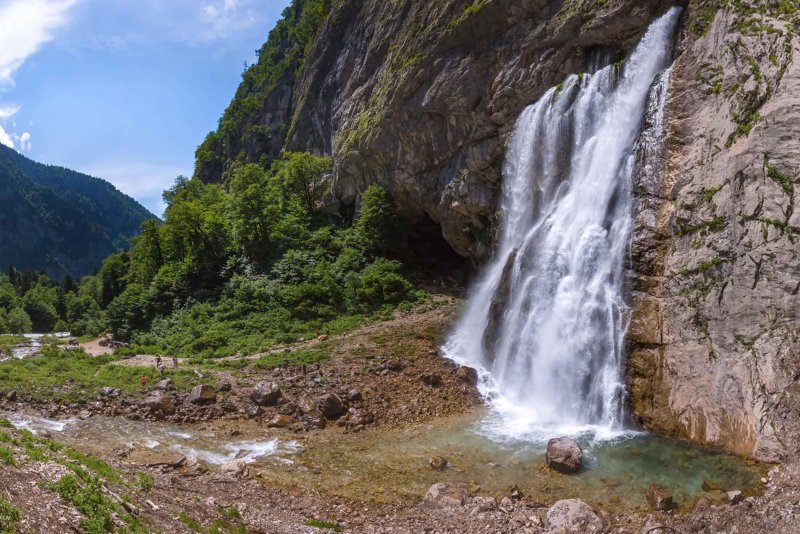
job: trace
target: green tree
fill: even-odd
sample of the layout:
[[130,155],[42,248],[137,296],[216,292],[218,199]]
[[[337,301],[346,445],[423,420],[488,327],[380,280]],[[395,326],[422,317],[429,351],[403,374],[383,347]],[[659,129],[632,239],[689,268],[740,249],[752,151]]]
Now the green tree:
[[17,307],[10,311],[7,318],[8,328],[11,333],[18,334],[29,333],[32,329],[32,323],[30,318],[26,312],[21,308]]
[[326,157],[321,157],[305,152],[286,152],[283,159],[275,162],[273,167],[275,176],[285,192],[289,197],[293,197],[299,201],[309,215],[316,214],[316,207],[324,192],[327,184],[323,176],[331,171],[331,160]]
[[58,296],[56,288],[42,281],[30,289],[23,297],[22,301],[24,310],[32,323],[32,328],[38,332],[52,332],[55,325],[59,319],[59,315],[57,309]]
[[378,254],[386,252],[396,235],[398,223],[389,194],[379,184],[372,184],[361,194],[361,203],[358,218],[355,225],[356,230],[362,239],[368,251]]

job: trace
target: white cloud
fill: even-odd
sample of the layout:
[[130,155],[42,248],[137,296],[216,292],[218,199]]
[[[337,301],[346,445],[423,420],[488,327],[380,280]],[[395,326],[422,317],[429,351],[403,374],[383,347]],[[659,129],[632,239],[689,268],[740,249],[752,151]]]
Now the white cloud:
[[26,59],[38,51],[42,45],[53,39],[53,32],[67,22],[67,13],[77,0],[0,0],[0,25],[2,29],[0,33],[0,86],[7,85],[13,85],[13,75]]
[[4,120],[9,118],[14,115],[19,111],[20,107],[10,106],[0,107],[0,120]]
[[10,134],[9,135],[1,125],[0,128],[0,144],[4,145],[10,148],[15,148],[14,143]]
[[29,132],[25,132],[20,135],[18,140],[20,149],[23,152],[30,152],[32,147],[31,142],[31,135]]

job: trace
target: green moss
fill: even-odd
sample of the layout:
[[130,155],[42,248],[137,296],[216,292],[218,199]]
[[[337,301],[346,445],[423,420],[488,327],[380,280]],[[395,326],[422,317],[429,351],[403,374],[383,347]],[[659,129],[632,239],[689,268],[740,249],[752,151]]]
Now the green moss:
[[468,18],[479,13],[482,8],[485,4],[487,0],[475,0],[470,4],[466,4],[459,15],[449,23],[444,32],[448,33],[452,31],[461,24]]
[[694,234],[702,231],[711,232],[718,232],[724,230],[727,225],[727,221],[722,217],[716,216],[711,219],[694,224],[687,224],[681,227],[676,233],[676,237],[681,237]]
[[305,524],[306,526],[315,527],[313,528],[332,530],[335,532],[340,532],[344,529],[339,525],[334,523],[318,520],[308,520]]
[[788,174],[781,172],[775,165],[767,163],[767,176],[781,187],[785,194],[790,197],[793,197],[794,191],[794,181]]
[[0,534],[15,534],[18,530],[18,524],[21,519],[21,514],[18,508],[3,499],[0,499]]

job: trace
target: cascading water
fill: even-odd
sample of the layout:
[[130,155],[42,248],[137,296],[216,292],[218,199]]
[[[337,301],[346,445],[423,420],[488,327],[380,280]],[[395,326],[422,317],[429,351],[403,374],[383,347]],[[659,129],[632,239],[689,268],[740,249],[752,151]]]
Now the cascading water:
[[623,297],[626,253],[629,249],[632,221],[632,177],[635,165],[634,149],[653,81],[666,68],[670,57],[670,41],[681,10],[675,7],[653,23],[625,63],[623,73],[613,64],[590,75],[572,76],[521,113],[507,150],[501,203],[502,229],[496,255],[470,295],[468,306],[444,348],[450,358],[484,370],[483,386],[501,415],[498,431],[514,437],[567,428],[620,429],[623,409],[623,342],[630,314]]

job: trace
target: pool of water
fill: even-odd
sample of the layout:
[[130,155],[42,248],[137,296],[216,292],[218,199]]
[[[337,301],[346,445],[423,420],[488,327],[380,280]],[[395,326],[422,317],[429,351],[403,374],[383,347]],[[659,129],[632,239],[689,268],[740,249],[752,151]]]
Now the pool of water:
[[[298,437],[285,431],[266,429],[248,421],[193,427],[179,427],[166,424],[97,417],[83,421],[75,420],[58,421],[11,415],[13,424],[39,432],[45,431],[79,449],[97,454],[117,454],[124,452],[129,461],[147,463],[155,458],[178,454],[203,459],[216,466],[239,458],[251,464],[251,473],[266,483],[305,490],[311,488],[336,496],[364,501],[419,500],[435,482],[466,483],[482,495],[504,496],[513,485],[520,489],[527,498],[547,504],[562,498],[580,498],[599,508],[614,511],[648,511],[644,493],[652,482],[670,487],[681,510],[687,510],[701,497],[713,500],[725,499],[724,491],[703,491],[704,480],[720,488],[754,494],[763,490],[760,480],[767,468],[731,455],[644,433],[627,432],[611,435],[584,428],[575,435],[584,450],[583,468],[575,475],[563,475],[546,468],[544,460],[546,440],[496,440],[485,424],[491,417],[483,412],[402,430],[383,430],[346,435],[335,428]],[[433,471],[427,461],[434,455],[446,457],[450,466],[443,471]]]

